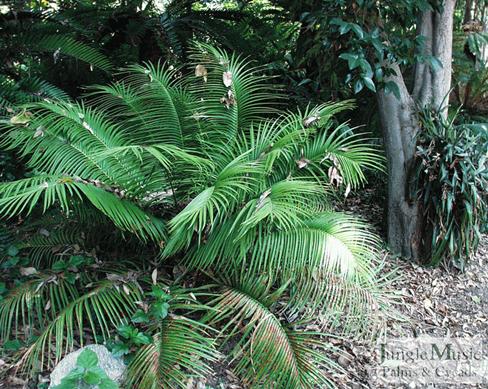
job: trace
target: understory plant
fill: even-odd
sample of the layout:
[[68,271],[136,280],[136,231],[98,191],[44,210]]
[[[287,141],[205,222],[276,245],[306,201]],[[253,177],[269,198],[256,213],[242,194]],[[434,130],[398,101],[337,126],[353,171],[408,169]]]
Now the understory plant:
[[17,338],[23,346],[17,363],[30,373],[51,369],[68,351],[88,343],[106,343],[114,353],[125,357],[128,364],[126,387],[131,388],[185,388],[189,378],[206,378],[219,363],[233,370],[247,387],[305,388],[334,386],[334,374],[341,371],[333,338],[373,335],[384,317],[387,296],[382,288],[381,263],[378,256],[380,240],[367,225],[350,214],[334,211],[332,197],[359,188],[365,181],[364,169],[382,169],[381,153],[363,136],[334,121],[334,114],[352,107],[351,102],[321,104],[298,112],[280,112],[282,97],[261,71],[244,59],[204,44],[197,44],[189,68],[175,68],[162,64],[133,65],[126,69],[118,82],[90,87],[83,101],[45,99],[19,108],[2,123],[2,145],[24,159],[30,174],[26,179],[0,183],[0,215],[11,223],[13,249],[3,252],[2,267],[9,276],[8,291],[0,302],[0,336],[3,343]]
[[413,178],[418,188],[417,194],[422,199],[423,211],[427,216],[424,228],[424,235],[426,251],[425,255],[431,265],[438,265],[443,259],[463,269],[467,260],[475,254],[481,237],[482,229],[486,226],[488,218],[488,163],[488,126],[484,124],[456,124],[457,114],[447,119],[436,110],[426,109],[421,112],[422,130],[418,138],[416,170]]
[[96,387],[100,389],[118,389],[119,387],[116,382],[110,379],[102,368],[98,366],[98,362],[99,362],[97,354],[93,351],[89,349],[85,349],[77,356],[76,367],[67,374],[62,380],[60,384],[53,387],[53,389],[66,389],[79,388],[88,389]]

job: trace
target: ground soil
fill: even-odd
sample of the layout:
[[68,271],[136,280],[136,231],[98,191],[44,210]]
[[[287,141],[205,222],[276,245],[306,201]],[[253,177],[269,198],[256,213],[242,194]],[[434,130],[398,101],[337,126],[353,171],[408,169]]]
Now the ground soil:
[[[384,272],[394,270],[400,277],[388,287],[399,298],[396,307],[398,313],[397,320],[389,320],[385,325],[386,338],[413,337],[424,335],[443,338],[448,337],[469,338],[473,337],[488,338],[488,235],[483,235],[478,251],[468,263],[463,273],[447,264],[438,268],[427,268],[400,258],[393,257],[385,250],[386,258]],[[368,373],[368,368],[378,366],[378,353],[379,347],[359,342],[350,342],[346,347],[353,358],[344,365],[349,372],[342,377],[344,388],[398,388],[402,387],[413,388],[488,388],[488,383],[472,385],[464,384],[452,384],[420,385],[413,382],[403,385],[394,385],[378,386],[378,383],[373,383]],[[381,201],[372,198],[375,193],[371,190],[350,200],[346,207],[363,216],[376,227],[380,234],[384,235]]]

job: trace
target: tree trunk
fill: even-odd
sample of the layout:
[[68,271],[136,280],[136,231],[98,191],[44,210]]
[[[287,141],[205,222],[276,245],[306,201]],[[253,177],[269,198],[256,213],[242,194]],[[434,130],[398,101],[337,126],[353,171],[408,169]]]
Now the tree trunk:
[[472,20],[473,18],[472,13],[473,15],[473,4],[472,0],[466,0],[464,16],[463,20],[463,24],[466,24]]
[[451,83],[451,76],[453,17],[455,0],[445,0],[442,12],[427,11],[419,15],[418,33],[425,37],[424,56],[435,56],[443,64],[442,69],[434,70],[424,62],[416,65],[412,95],[408,92],[398,64],[390,65],[396,74],[390,77],[387,81],[394,81],[400,90],[400,98],[395,97],[393,93],[387,94],[382,90],[377,95],[381,122],[383,130],[389,172],[387,222],[388,242],[393,253],[412,259],[419,259],[424,255],[428,255],[422,234],[424,223],[419,202],[413,194],[411,178],[411,173],[415,162],[416,136],[420,128],[416,107],[432,106],[439,109],[447,116],[448,96]]

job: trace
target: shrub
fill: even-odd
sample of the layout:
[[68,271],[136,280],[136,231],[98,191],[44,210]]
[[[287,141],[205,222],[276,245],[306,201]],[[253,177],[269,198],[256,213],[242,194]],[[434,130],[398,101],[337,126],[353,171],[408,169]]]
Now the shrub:
[[462,269],[467,259],[474,254],[478,245],[482,226],[487,223],[488,168],[487,163],[488,137],[487,126],[480,124],[455,124],[456,116],[446,119],[433,110],[426,109],[421,113],[422,130],[418,138],[417,157],[417,165],[415,177],[419,195],[423,202],[423,212],[427,214],[425,230],[426,257],[430,257],[429,265],[437,265],[444,259],[452,260],[454,264]]
[[[13,335],[26,341],[21,363],[32,370],[48,368],[79,343],[108,341],[115,353],[128,357],[128,388],[185,387],[188,377],[205,377],[215,362],[223,359],[217,349],[226,350],[226,360],[246,384],[289,388],[333,386],[332,372],[341,369],[332,356],[336,350],[328,340],[330,336],[357,336],[371,333],[380,320],[386,300],[378,274],[381,268],[378,258],[379,240],[365,224],[350,215],[333,211],[329,197],[339,190],[359,187],[364,181],[363,169],[383,166],[379,152],[362,136],[333,125],[333,114],[351,107],[351,102],[324,104],[296,113],[279,113],[280,96],[259,72],[243,59],[206,45],[196,46],[191,73],[163,65],[130,66],[123,81],[92,88],[83,102],[45,100],[26,106],[4,123],[3,145],[24,157],[33,174],[28,178],[0,184],[0,214],[5,218],[28,217],[28,223],[19,224],[17,249],[6,260],[11,277],[22,281],[0,301],[0,333],[3,343]],[[320,314],[325,327],[311,330],[308,326]],[[21,262],[23,271],[11,266]]]

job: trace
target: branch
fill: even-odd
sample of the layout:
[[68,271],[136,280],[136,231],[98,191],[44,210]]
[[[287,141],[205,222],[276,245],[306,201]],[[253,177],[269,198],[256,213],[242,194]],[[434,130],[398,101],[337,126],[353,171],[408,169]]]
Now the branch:
[[447,116],[448,97],[451,87],[452,63],[452,46],[453,24],[453,17],[456,0],[445,0],[441,12],[431,10],[422,12],[419,16],[417,30],[419,35],[422,35],[425,39],[425,43],[421,54],[425,57],[436,57],[442,64],[442,69],[433,69],[427,62],[417,63],[415,70],[413,93],[414,100],[421,106],[432,104],[437,108],[444,110]]

